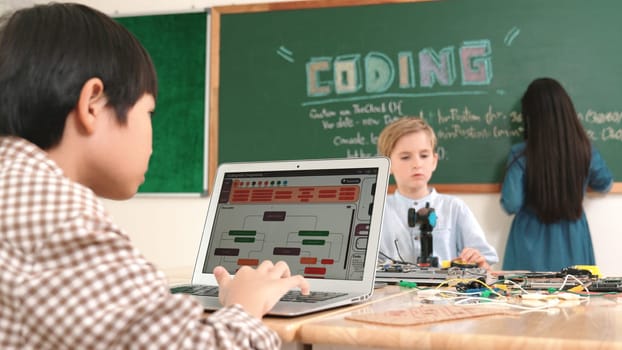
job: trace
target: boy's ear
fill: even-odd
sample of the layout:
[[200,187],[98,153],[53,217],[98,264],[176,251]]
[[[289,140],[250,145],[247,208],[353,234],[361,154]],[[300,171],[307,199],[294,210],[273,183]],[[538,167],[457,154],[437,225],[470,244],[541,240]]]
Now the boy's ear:
[[439,157],[437,152],[433,152],[434,163],[433,166],[432,171],[435,171],[437,167]]
[[84,131],[88,134],[92,134],[95,130],[95,123],[100,112],[103,110],[107,103],[107,98],[104,92],[104,85],[100,78],[90,78],[83,86],[81,90],[75,112],[76,112],[77,121]]

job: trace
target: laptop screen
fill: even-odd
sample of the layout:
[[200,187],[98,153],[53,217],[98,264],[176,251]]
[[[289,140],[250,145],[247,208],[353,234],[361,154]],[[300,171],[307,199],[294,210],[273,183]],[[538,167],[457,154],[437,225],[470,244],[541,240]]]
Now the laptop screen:
[[350,280],[363,280],[368,235],[379,168],[354,168],[349,169],[326,169],[239,172],[225,172],[219,191],[214,191],[219,195],[207,252],[202,269],[205,274],[211,272],[215,266],[222,265],[232,274],[243,265],[255,266],[267,259],[275,262],[281,260],[287,262],[293,274],[300,274],[308,278]]

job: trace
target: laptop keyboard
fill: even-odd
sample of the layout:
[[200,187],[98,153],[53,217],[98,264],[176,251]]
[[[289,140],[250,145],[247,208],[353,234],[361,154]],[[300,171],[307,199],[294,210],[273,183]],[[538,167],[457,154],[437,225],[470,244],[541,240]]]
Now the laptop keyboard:
[[198,285],[189,285],[187,286],[180,286],[171,288],[171,293],[174,294],[181,293],[202,296],[211,296],[218,297],[218,286]]
[[308,295],[304,295],[299,291],[289,291],[280,299],[281,301],[296,302],[300,302],[313,303],[327,300],[339,297],[345,295],[345,293],[331,292],[312,292]]
[[[312,292],[308,295],[304,295],[299,291],[293,290],[286,293],[280,300],[290,302],[298,302],[313,303],[331,299],[346,295],[346,293],[332,292]],[[171,294],[181,293],[203,296],[211,296],[218,297],[218,286],[196,285],[190,285],[188,286],[180,286],[171,288]]]

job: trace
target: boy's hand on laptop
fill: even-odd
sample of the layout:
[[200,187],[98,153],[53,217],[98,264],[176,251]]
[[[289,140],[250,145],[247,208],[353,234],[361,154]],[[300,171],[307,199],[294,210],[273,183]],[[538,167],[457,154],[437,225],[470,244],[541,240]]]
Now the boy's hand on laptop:
[[310,286],[303,276],[299,275],[292,276],[289,267],[284,261],[280,261],[275,264],[266,260],[261,263],[256,269],[248,266],[242,266],[232,279],[231,276],[226,269],[220,266],[216,267],[213,271],[219,285],[219,300],[225,306],[236,304],[240,305],[250,314],[258,318],[262,318],[276,303],[285,293],[294,288],[300,288],[302,294],[308,294],[310,290]]

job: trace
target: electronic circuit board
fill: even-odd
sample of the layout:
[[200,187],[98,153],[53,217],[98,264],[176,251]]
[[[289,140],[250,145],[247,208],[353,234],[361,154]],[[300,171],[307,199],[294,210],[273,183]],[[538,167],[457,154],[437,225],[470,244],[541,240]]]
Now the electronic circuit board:
[[397,283],[401,281],[415,282],[419,285],[437,285],[453,279],[482,279],[482,281],[489,281],[489,275],[485,269],[477,268],[460,268],[456,267],[444,268],[420,267],[408,264],[393,264],[389,265],[379,266],[376,272],[376,282]]

